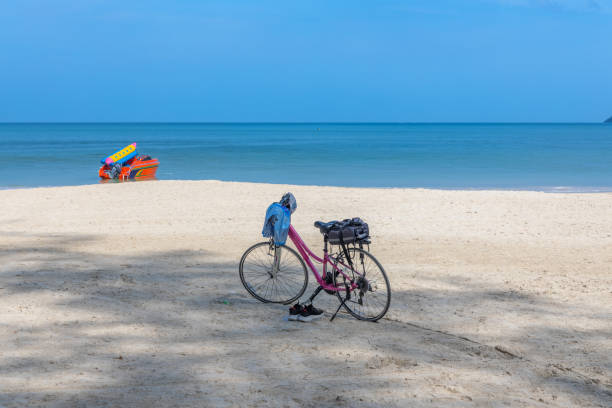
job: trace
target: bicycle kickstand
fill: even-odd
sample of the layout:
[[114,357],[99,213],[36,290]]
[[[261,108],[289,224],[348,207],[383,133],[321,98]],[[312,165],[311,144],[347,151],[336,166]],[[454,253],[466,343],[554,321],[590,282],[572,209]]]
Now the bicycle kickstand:
[[342,306],[344,306],[346,301],[350,299],[350,293],[348,285],[345,284],[346,294],[345,298],[341,300],[341,301],[337,309],[330,319],[330,322],[334,320],[337,314],[340,310]]
[[339,305],[337,309],[330,319],[330,322],[334,320],[341,307],[343,306],[344,302],[344,300],[342,300]]

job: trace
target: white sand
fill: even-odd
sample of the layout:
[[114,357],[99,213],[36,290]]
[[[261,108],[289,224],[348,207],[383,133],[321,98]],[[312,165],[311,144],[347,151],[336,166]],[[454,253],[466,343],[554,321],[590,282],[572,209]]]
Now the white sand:
[[[162,181],[121,184],[0,191],[0,407],[158,407],[259,406],[263,407],[486,406],[612,406],[612,194],[550,194],[534,192],[452,191],[307,187],[206,181]],[[344,315],[332,322],[326,319],[310,324],[283,321],[287,307],[262,304],[249,297],[238,279],[237,262],[247,246],[262,240],[260,233],[265,208],[288,190],[296,195],[299,207],[293,218],[293,224],[313,249],[320,249],[323,242],[312,221],[360,216],[370,223],[374,242],[372,250],[389,273],[394,297],[387,318],[374,325]],[[337,302],[323,293],[318,304],[331,313]]]

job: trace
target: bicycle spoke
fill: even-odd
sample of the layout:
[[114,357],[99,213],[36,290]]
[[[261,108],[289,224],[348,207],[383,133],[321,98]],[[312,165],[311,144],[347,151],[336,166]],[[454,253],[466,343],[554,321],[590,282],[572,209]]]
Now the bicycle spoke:
[[[296,299],[303,294],[307,285],[307,271],[298,254],[293,250],[285,246],[277,248],[270,247],[269,243],[260,243],[248,249],[242,257],[239,270],[242,282],[245,287],[253,296],[262,301],[269,302],[287,303]],[[280,260],[276,269],[274,264],[275,260],[274,251],[280,250]]]
[[[351,293],[351,299],[345,302],[345,308],[356,317],[368,320],[377,320],[385,314],[388,308],[390,299],[390,292],[387,279],[382,268],[369,253],[360,249],[350,248],[348,251],[353,267],[341,268],[347,275],[357,286]],[[343,255],[338,256],[338,263],[348,264]]]

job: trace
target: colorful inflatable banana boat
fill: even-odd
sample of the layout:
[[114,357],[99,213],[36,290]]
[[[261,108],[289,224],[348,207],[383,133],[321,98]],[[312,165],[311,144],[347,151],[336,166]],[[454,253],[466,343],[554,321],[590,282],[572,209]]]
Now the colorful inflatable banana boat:
[[137,155],[136,146],[137,148],[137,143],[133,143],[103,159],[101,161],[102,164],[111,165],[117,163],[121,164],[133,158]]
[[146,155],[138,155],[136,148],[136,143],[132,143],[124,148],[101,160],[102,166],[99,170],[99,176],[103,179],[131,180],[146,179],[150,179],[155,177],[157,169],[159,165],[159,160]]

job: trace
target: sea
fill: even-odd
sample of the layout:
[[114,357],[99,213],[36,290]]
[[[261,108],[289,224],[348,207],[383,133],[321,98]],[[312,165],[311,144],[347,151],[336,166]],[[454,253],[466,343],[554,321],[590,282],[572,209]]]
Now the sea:
[[94,123],[0,124],[0,189],[93,184],[99,183],[98,172],[100,160],[130,143],[137,142],[139,153],[150,155],[160,160],[157,178],[163,180],[216,180],[311,185],[390,188],[399,187],[449,189],[500,189],[575,192],[612,192],[612,124],[519,124],[463,123],[459,124],[411,123]]

